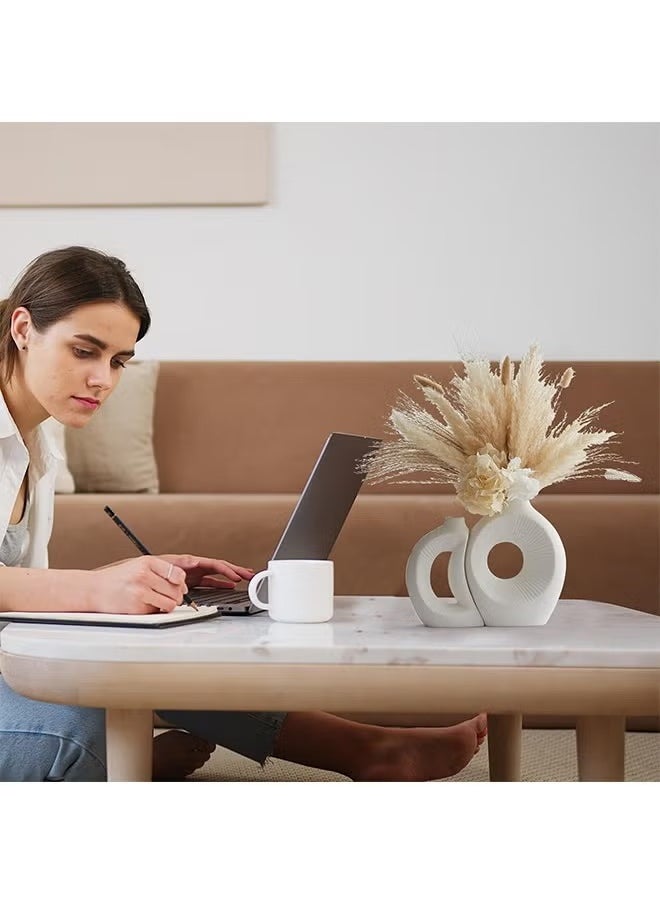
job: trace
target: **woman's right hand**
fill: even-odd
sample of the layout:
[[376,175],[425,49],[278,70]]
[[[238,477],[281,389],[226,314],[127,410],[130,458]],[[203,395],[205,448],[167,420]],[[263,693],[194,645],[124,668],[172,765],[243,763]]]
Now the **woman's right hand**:
[[90,602],[90,611],[123,614],[154,614],[158,612],[169,612],[182,603],[183,595],[187,589],[185,582],[186,575],[183,569],[155,556],[141,556],[105,568],[97,571],[89,572],[92,582],[92,596]]

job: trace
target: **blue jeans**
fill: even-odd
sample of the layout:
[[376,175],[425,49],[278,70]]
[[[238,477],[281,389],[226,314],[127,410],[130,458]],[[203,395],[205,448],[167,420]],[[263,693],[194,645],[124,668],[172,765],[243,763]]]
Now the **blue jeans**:
[[[0,781],[106,781],[105,711],[101,709],[77,707],[42,702],[23,697],[11,689],[0,675]],[[207,711],[168,711],[156,713],[167,722],[263,764],[272,753],[277,735],[286,714]]]

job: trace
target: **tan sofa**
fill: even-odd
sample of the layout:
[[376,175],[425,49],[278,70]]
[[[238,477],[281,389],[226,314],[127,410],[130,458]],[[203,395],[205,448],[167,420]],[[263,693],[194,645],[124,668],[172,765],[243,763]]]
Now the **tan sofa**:
[[[288,518],[326,436],[333,430],[382,436],[386,419],[400,389],[420,399],[411,380],[415,373],[429,374],[445,383],[462,365],[446,362],[162,362],[157,384],[153,438],[160,482],[160,494],[79,494],[58,496],[49,559],[53,568],[93,567],[135,554],[125,537],[102,512],[108,503],[155,553],[186,552],[216,556],[257,569],[264,566]],[[543,492],[533,504],[557,527],[567,551],[567,574],[562,597],[597,599],[660,615],[660,443],[660,367],[657,362],[572,362],[577,376],[562,397],[570,417],[590,406],[614,400],[601,414],[599,425],[623,433],[620,454],[642,478],[641,484],[588,479],[564,483]],[[406,595],[404,576],[406,559],[415,542],[449,515],[463,515],[449,488],[420,485],[366,486],[359,496],[333,552],[337,594]],[[449,595],[442,557],[435,566],[434,586],[439,595]],[[503,558],[493,566],[502,575],[513,565]],[[567,363],[547,363],[548,373],[562,372]]]

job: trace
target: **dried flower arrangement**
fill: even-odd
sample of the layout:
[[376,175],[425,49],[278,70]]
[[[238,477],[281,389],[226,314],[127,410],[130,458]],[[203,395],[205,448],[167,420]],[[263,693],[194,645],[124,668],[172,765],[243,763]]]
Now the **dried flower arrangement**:
[[[565,415],[556,425],[560,393],[570,385],[575,373],[569,366],[558,380],[542,376],[542,357],[538,345],[532,345],[517,369],[507,356],[495,372],[487,359],[464,360],[465,377],[455,375],[446,389],[429,377],[414,376],[425,397],[439,411],[440,419],[403,394],[402,406],[393,409],[388,420],[398,438],[384,441],[377,450],[365,457],[362,467],[369,482],[377,483],[392,479],[402,483],[453,483],[460,503],[471,513],[489,516],[502,512],[513,499],[532,500],[542,488],[564,480],[600,476],[613,480],[640,481],[630,472],[609,467],[608,463],[629,464],[610,449],[616,432],[586,429],[611,402],[587,409],[569,424]],[[400,480],[401,477],[421,471],[431,475],[425,480]]]

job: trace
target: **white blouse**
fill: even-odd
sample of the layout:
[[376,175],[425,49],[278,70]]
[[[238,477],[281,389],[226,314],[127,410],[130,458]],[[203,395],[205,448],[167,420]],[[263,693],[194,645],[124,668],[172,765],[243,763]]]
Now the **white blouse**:
[[53,440],[39,425],[26,445],[7,407],[4,397],[0,391],[0,540],[5,537],[13,508],[26,472],[29,467],[30,505],[28,515],[29,541],[21,563],[23,567],[48,568],[47,547],[51,536],[53,519],[55,478],[59,464],[63,457]]

